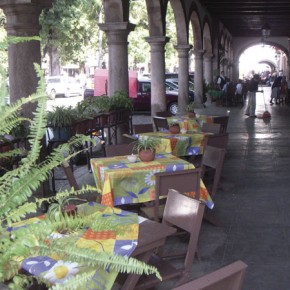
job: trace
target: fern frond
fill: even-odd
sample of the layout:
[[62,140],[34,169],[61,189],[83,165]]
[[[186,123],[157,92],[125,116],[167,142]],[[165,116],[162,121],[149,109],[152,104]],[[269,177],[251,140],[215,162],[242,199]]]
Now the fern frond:
[[68,278],[63,284],[57,284],[51,287],[50,289],[53,290],[76,290],[80,288],[81,286],[86,285],[87,282],[91,280],[94,275],[95,275],[96,271],[95,269],[94,269],[90,271],[86,271],[85,273],[78,274],[73,277]]

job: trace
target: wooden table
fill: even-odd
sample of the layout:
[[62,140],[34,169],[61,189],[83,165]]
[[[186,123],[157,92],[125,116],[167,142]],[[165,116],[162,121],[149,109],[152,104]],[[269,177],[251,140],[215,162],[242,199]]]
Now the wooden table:
[[[171,154],[156,154],[155,160],[151,162],[144,162],[138,161],[135,163],[131,163],[128,161],[126,156],[119,156],[107,158],[95,158],[91,159],[91,165],[96,185],[96,186],[102,197],[102,204],[111,206],[134,203],[141,203],[150,201],[155,199],[155,173],[160,172],[169,172],[181,170],[194,169],[194,166],[190,163]],[[203,182],[201,180],[200,193],[200,200],[206,203],[209,208],[213,208],[214,204]]]
[[[92,223],[97,219],[104,219],[118,226],[111,228],[109,223],[109,230],[105,227],[95,231],[89,228],[83,229],[79,229],[77,233],[63,235],[56,233],[48,238],[52,239],[56,238],[71,239],[76,248],[90,248],[97,252],[107,252],[135,258],[146,263],[156,248],[161,246],[165,243],[166,237],[176,232],[176,229],[138,216],[136,214],[116,208],[104,206],[94,202],[90,202],[78,206],[78,215],[83,216],[92,216]],[[117,272],[108,268],[105,270],[100,267],[95,268],[91,266],[86,266],[85,263],[80,263],[72,261],[66,261],[58,260],[57,255],[47,256],[41,256],[36,255],[22,259],[21,266],[25,273],[41,277],[48,280],[54,284],[62,283],[71,276],[81,272],[92,271],[96,271],[92,279],[78,289],[111,289],[118,274]],[[34,223],[40,223],[45,221],[45,216],[41,216],[22,221],[14,224],[11,228],[7,229],[7,233],[17,231]],[[134,288],[140,276],[132,274],[127,274],[127,278],[122,289],[130,290]],[[60,275],[60,269],[64,270],[65,275]],[[70,273],[65,273],[67,268]]]
[[[139,232],[138,243],[136,248],[132,254],[132,256],[143,262],[147,263],[150,257],[153,253],[155,249],[163,245],[167,237],[175,233],[176,229],[168,226],[164,224],[158,223],[151,220],[140,218],[141,222],[139,225]],[[134,288],[138,281],[141,275],[136,275],[130,274],[127,278],[122,286],[121,290],[130,290]]]

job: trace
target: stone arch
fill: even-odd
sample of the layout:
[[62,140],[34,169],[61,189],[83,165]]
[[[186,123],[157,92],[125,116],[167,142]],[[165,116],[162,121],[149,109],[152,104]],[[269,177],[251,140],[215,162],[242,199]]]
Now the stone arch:
[[[253,46],[261,44],[261,39],[259,38],[254,38],[248,39],[244,38],[240,38],[238,39],[234,39],[233,48],[233,53],[234,51],[233,58],[234,65],[239,63],[239,60],[243,52],[247,49]],[[272,40],[267,39],[262,42],[266,45],[268,45],[276,47],[285,53],[287,59],[289,62],[289,50],[281,43],[276,42]],[[239,70],[238,66],[237,64],[235,74],[236,74],[237,77],[239,74]],[[286,70],[286,76],[288,76],[290,72],[289,73],[289,68],[287,69],[286,67],[285,72]]]
[[190,15],[190,23],[191,23],[194,36],[194,50],[202,50],[203,46],[202,39],[202,34],[201,30],[200,19],[198,14],[197,11],[193,10]]
[[212,61],[213,55],[212,46],[212,42],[209,24],[210,23],[206,22],[204,23],[203,32],[203,47],[205,51],[204,59],[203,64],[204,76],[204,80],[207,82],[205,83],[211,84],[213,81],[213,66]]
[[149,33],[150,37],[163,36],[165,36],[165,12],[162,11],[166,11],[165,7],[162,7],[161,1],[151,0],[146,0],[147,11],[148,17]]
[[177,0],[170,0],[170,3],[172,7],[174,15],[176,26],[177,40],[177,44],[180,45],[188,44],[188,25],[186,22],[186,17],[184,9],[181,3],[181,1]]
[[210,27],[208,22],[207,21],[204,23],[203,30],[203,47],[207,54],[212,54],[212,43]]
[[103,1],[104,5],[104,7],[105,23],[116,22],[128,22],[129,20],[129,1],[125,0],[105,0],[107,1]]

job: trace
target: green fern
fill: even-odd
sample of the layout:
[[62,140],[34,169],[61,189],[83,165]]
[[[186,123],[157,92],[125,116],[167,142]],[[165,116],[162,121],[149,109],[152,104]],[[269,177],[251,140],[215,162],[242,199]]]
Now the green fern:
[[[75,261],[86,267],[90,266],[104,269],[109,266],[114,271],[141,274],[154,274],[160,277],[156,269],[137,260],[104,253],[98,253],[90,249],[75,248],[73,237],[78,237],[80,231],[89,227],[94,230],[113,229],[119,229],[112,219],[108,218],[106,222],[102,222],[97,218],[97,214],[71,216],[63,215],[57,220],[46,219],[9,233],[5,230],[14,223],[25,219],[28,215],[35,214],[43,201],[51,202],[52,198],[33,199],[33,194],[38,190],[42,183],[48,179],[52,169],[67,161],[78,153],[69,154],[72,147],[76,147],[86,141],[95,142],[90,137],[82,136],[75,136],[67,143],[54,149],[52,153],[40,162],[39,158],[43,139],[46,129],[46,98],[44,77],[38,65],[34,66],[39,79],[36,93],[26,98],[21,99],[9,106],[4,106],[4,101],[0,99],[0,135],[8,134],[19,124],[24,121],[28,123],[29,127],[28,141],[31,149],[25,153],[19,167],[6,172],[0,179],[0,264],[0,282],[9,282],[10,289],[26,289],[32,281],[32,277],[24,275],[19,272],[19,265],[24,259],[32,256],[57,254],[66,261]],[[86,273],[80,273],[69,279],[63,284],[54,286],[40,277],[35,278],[39,281],[54,289],[77,289],[92,279],[95,272],[90,270]],[[53,199],[57,201],[72,196],[76,196],[89,191],[96,191],[95,187],[85,186],[80,190],[66,190],[57,194]],[[20,118],[22,106],[30,102],[36,102],[37,104],[33,119]],[[70,233],[70,238],[51,239],[47,242],[49,236],[60,229]],[[16,154],[24,154],[23,150],[17,150],[6,154],[1,154],[0,157],[10,157]],[[12,38],[9,43],[18,43],[27,40],[23,38]],[[7,43],[0,43],[0,49],[6,47]],[[37,40],[33,37],[28,40]],[[0,81],[6,79],[0,77]],[[2,97],[6,94],[0,94]]]

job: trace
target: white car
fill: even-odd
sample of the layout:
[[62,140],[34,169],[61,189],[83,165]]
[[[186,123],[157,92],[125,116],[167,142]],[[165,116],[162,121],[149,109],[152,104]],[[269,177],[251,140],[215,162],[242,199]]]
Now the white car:
[[72,77],[60,76],[52,76],[47,78],[46,83],[46,91],[49,95],[51,99],[56,99],[54,98],[58,95],[64,95],[65,97],[69,97],[73,95],[82,95],[83,93],[83,87],[80,82],[81,81]]

